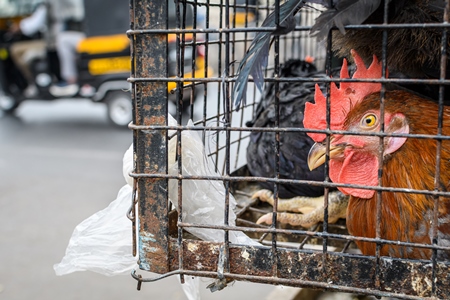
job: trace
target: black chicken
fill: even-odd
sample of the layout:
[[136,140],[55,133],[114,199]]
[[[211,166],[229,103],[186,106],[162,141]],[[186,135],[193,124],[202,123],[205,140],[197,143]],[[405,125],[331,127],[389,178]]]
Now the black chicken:
[[[309,150],[314,142],[303,132],[280,132],[280,147],[279,151],[280,179],[299,179],[319,181],[324,181],[324,169],[318,169],[311,172],[306,163]],[[312,102],[314,98],[314,82],[279,82],[279,128],[303,128],[303,113],[306,102]],[[276,168],[275,139],[275,132],[252,132],[247,150],[247,162],[250,173],[254,176],[274,177]],[[249,127],[274,127],[276,122],[276,110],[275,83],[270,83],[265,89],[264,94],[257,107],[253,120],[245,124]],[[313,64],[300,60],[290,60],[281,66],[280,77],[284,78],[321,76]],[[279,184],[279,196],[285,198],[297,196],[310,196],[314,197],[323,195],[323,187],[307,185]],[[273,190],[273,183],[262,182],[261,186]]]
[[[308,227],[323,220],[323,201],[324,187],[301,184],[290,184],[280,183],[278,191],[279,198],[293,198],[289,200],[283,200],[278,203],[278,211],[293,211],[306,213],[300,217],[298,214],[282,213],[278,215],[279,222]],[[325,178],[324,168],[320,168],[310,171],[307,164],[308,152],[314,141],[302,132],[289,132],[279,131],[279,179],[296,179],[323,182]],[[279,128],[303,128],[303,113],[306,102],[313,102],[314,96],[315,82],[290,81],[292,82],[279,82]],[[253,176],[275,178],[276,162],[275,132],[255,132],[251,132],[247,153],[247,165],[250,172]],[[276,110],[275,83],[270,83],[266,87],[261,100],[257,107],[253,120],[247,123],[247,127],[275,127],[277,115]],[[281,66],[280,78],[316,78],[325,77],[325,73],[319,72],[313,64],[302,60],[290,60]],[[346,199],[341,193],[336,192],[329,197],[332,218],[328,222],[334,222],[339,218],[345,217]],[[270,182],[259,182],[266,190],[260,190],[252,196],[273,205],[273,197],[274,184]],[[270,223],[272,218],[270,213],[258,219],[258,223]]]

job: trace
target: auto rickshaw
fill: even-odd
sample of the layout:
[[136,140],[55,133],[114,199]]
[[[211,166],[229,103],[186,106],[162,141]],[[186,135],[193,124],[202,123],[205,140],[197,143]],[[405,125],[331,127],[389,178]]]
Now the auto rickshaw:
[[[115,126],[126,127],[132,119],[132,110],[130,90],[130,85],[127,81],[131,70],[130,49],[130,41],[125,32],[130,28],[128,2],[121,0],[84,0],[85,16],[82,27],[87,37],[78,44],[77,51],[78,83],[79,91],[73,98],[87,98],[93,101],[107,104],[107,117]],[[26,81],[9,56],[9,46],[18,40],[41,37],[11,37],[8,33],[8,26],[14,22],[18,22],[31,13],[33,8],[39,2],[35,0],[0,0],[0,109],[7,113],[13,113],[24,100],[53,100],[58,98],[51,94],[49,89],[50,85],[60,79],[58,56],[54,50],[49,49],[46,54],[35,58],[30,65],[39,93],[32,98],[23,96],[23,92],[27,85]],[[211,69],[205,72],[204,59],[201,49],[191,50],[187,46],[184,57],[184,73],[186,78],[199,78],[211,73]],[[175,53],[176,37],[169,35],[168,39],[169,45],[169,76],[176,76],[177,56],[170,53]],[[169,27],[176,27],[175,20],[176,8],[173,1],[169,1]],[[192,10],[188,4],[186,16],[186,28],[194,23]],[[175,88],[175,82],[168,82],[169,91]],[[185,92],[182,98],[189,97],[190,93]],[[195,58],[195,66],[192,70],[192,62]],[[190,39],[187,34],[186,40]]]

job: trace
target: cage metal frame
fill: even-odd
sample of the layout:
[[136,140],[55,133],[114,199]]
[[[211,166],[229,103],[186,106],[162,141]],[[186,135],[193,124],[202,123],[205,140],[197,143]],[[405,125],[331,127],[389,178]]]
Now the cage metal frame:
[[[273,220],[275,225],[277,216],[277,183],[318,184],[311,181],[234,175],[231,164],[230,147],[246,137],[245,132],[275,132],[278,150],[280,132],[306,132],[303,128],[244,128],[242,118],[239,126],[234,126],[230,119],[233,113],[230,102],[225,100],[223,111],[214,118],[207,118],[205,114],[195,127],[183,125],[167,126],[168,101],[167,82],[177,82],[177,122],[181,125],[183,84],[202,85],[205,89],[203,100],[206,104],[208,87],[214,84],[225,99],[230,100],[230,88],[235,79],[233,66],[235,41],[249,45],[249,34],[262,31],[272,31],[276,28],[248,27],[247,20],[244,27],[235,27],[231,13],[237,9],[278,10],[281,1],[275,1],[275,5],[240,5],[227,0],[213,3],[190,0],[178,1],[177,11],[178,23],[176,29],[167,29],[167,6],[156,0],[139,1],[130,0],[130,20],[131,60],[132,68],[129,80],[132,86],[133,122],[129,127],[133,130],[133,139],[135,159],[135,171],[130,175],[136,179],[129,217],[133,221],[134,254],[139,253],[139,265],[141,270],[159,273],[158,277],[146,278],[136,272],[131,275],[138,280],[138,288],[144,282],[150,282],[172,275],[187,275],[216,278],[216,289],[223,288],[229,280],[245,280],[254,282],[316,288],[328,290],[407,299],[426,299],[445,298],[450,292],[449,263],[437,262],[435,254],[431,260],[422,261],[381,257],[379,253],[380,245],[389,244],[429,248],[434,250],[450,250],[450,247],[384,240],[379,237],[369,238],[330,233],[327,214],[327,195],[325,199],[325,219],[322,231],[298,229],[283,229],[275,226],[263,227],[230,226],[226,220],[229,213],[229,197],[233,184],[262,181],[273,182],[275,187],[275,203],[273,209]],[[225,152],[223,175],[218,177],[202,176],[168,175],[167,164],[168,139],[174,138],[178,140],[177,161],[181,170],[181,133],[186,130],[223,132],[226,137],[226,145],[216,147],[216,159],[219,151]],[[204,180],[223,180],[226,190],[224,220],[224,225],[195,224],[184,222],[182,218],[183,204],[181,193],[183,180]],[[215,43],[219,45],[219,56],[224,55],[224,62],[218,65],[220,75],[215,77],[193,78],[183,78],[183,50],[186,34],[194,34],[193,45],[197,44],[196,35],[206,35],[205,39],[197,43],[206,47],[205,54],[209,56],[208,47]],[[376,257],[328,251],[329,239],[339,239],[346,242],[358,240],[377,243]],[[249,233],[268,234],[273,237],[268,246],[256,247],[230,244],[228,236],[229,230],[237,230]],[[284,247],[277,241],[277,236],[282,234],[312,238],[322,238],[322,250],[318,251]],[[182,7],[188,4],[198,7],[207,6],[206,28],[184,28]],[[224,230],[224,243],[217,243],[185,238],[182,232],[189,227],[208,228]],[[396,79],[384,77],[372,82],[391,83],[410,83],[415,82],[440,85],[440,115],[442,120],[443,87],[450,83],[445,77],[445,54],[442,55],[441,79]],[[167,78],[167,37],[168,33],[177,34],[177,46],[179,50],[178,77]],[[347,25],[349,29],[386,28],[414,28],[433,27],[442,29],[444,42],[449,23],[437,24],[391,24]],[[280,60],[279,55],[281,42],[277,39],[274,44],[274,76],[265,75],[265,82],[314,81],[310,78],[278,78]],[[377,190],[379,207],[382,191],[392,191],[433,195],[437,202],[439,196],[450,197],[450,192],[417,190],[378,186],[369,188]],[[178,217],[171,217],[167,191],[169,178],[178,180]],[[209,27],[211,6],[220,9],[220,28]],[[439,144],[450,137],[439,134],[433,136],[395,134],[399,136],[436,139]],[[337,184],[327,180],[319,184],[325,189],[335,187],[370,187],[347,184]],[[319,81],[328,83],[358,80],[327,78]],[[385,69],[387,36],[383,40],[383,54],[381,60]],[[294,32],[307,32],[311,26],[297,26]],[[328,134],[349,132],[327,130],[312,131]],[[220,37],[213,42],[207,37],[213,33]],[[236,33],[245,33],[242,39],[233,40]],[[329,62],[331,40],[329,37],[327,57]],[[168,136],[168,130],[176,130],[175,137]],[[382,138],[390,135],[384,133],[372,133]],[[238,133],[238,140],[232,140],[231,133]],[[170,237],[170,230],[175,230],[177,237]],[[254,102],[246,104],[246,108],[256,106]],[[194,8],[194,19],[198,14]],[[442,50],[447,47],[443,41]],[[328,62],[324,68],[331,68]],[[376,216],[380,218],[380,208]],[[206,124],[214,121],[215,125]]]

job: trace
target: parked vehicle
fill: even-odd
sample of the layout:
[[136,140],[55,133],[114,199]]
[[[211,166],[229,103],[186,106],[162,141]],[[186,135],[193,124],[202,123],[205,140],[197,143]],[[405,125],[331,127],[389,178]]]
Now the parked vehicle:
[[[132,119],[132,109],[130,91],[130,85],[127,81],[131,70],[130,49],[130,41],[125,32],[130,28],[128,2],[120,0],[101,0],[93,1],[85,0],[85,17],[83,27],[86,37],[79,44],[77,50],[78,84],[80,88],[75,98],[88,98],[95,102],[105,103],[108,107],[107,115],[112,124],[123,127],[127,126]],[[38,91],[37,95],[32,97],[25,97],[23,92],[27,86],[27,82],[9,55],[11,45],[17,41],[30,38],[41,38],[39,37],[12,36],[7,29],[11,24],[30,14],[36,4],[36,0],[6,1],[0,1],[0,109],[11,114],[25,100],[53,100],[58,98],[50,93],[49,86],[60,79],[58,57],[55,51],[49,49],[45,55],[34,58],[31,64],[31,69]],[[205,75],[203,54],[200,49],[193,50],[186,47],[184,58],[184,71],[185,77],[192,77],[194,71],[197,78]],[[176,38],[169,36],[169,74],[175,76],[177,59],[176,55],[170,55],[171,51],[175,53]],[[169,19],[175,20],[175,4],[170,6]],[[193,23],[193,13],[188,11],[186,26]],[[175,83],[168,83],[168,90],[174,89]],[[192,62],[195,58],[195,68],[192,70]],[[189,97],[190,93],[185,92],[184,96]],[[177,26],[170,22],[169,26]]]

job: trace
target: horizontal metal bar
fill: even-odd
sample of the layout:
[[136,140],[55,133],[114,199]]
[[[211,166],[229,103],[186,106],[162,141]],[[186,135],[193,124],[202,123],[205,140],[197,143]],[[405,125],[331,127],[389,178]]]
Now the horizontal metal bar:
[[[288,78],[284,77],[277,78],[273,77],[264,77],[264,82],[300,82],[323,83],[329,83],[333,82],[337,83],[344,82],[355,82],[378,83],[418,84],[443,85],[450,85],[450,79],[418,79],[413,78],[409,79],[399,78],[392,78],[354,79],[352,78],[344,79],[325,77],[322,78],[318,77],[292,77]],[[201,78],[193,77],[189,78],[185,77],[131,77],[126,80],[131,83],[142,82],[192,82],[192,81],[205,83],[212,82],[235,82],[238,77],[232,76],[234,77],[213,77]],[[249,78],[249,82],[253,82],[253,78]]]
[[147,173],[135,173],[133,172],[128,175],[134,178],[147,178],[187,180],[211,180],[237,182],[266,182],[290,184],[300,184],[335,188],[342,187],[351,188],[366,189],[378,191],[417,194],[436,196],[450,197],[450,192],[440,191],[420,190],[403,188],[385,187],[350,184],[349,184],[318,181],[286,179],[270,178],[266,177],[250,176],[246,177],[222,176],[208,176],[176,175],[172,175],[161,173],[155,173],[151,174]]
[[[229,250],[230,271],[222,273],[226,278],[263,283],[291,285],[289,286],[321,288],[329,290],[410,299],[434,299],[430,297],[446,298],[446,292],[450,284],[446,274],[449,267],[448,263],[438,262],[436,266],[437,274],[437,288],[434,295],[431,290],[431,266],[429,262],[423,261],[396,259],[381,257],[378,261],[375,257],[361,256],[339,253],[320,253],[307,250],[283,249],[278,248],[276,260],[270,247],[250,247],[230,245]],[[217,278],[218,264],[222,243],[218,243],[190,240],[184,240],[182,247],[178,247],[177,242],[171,238],[171,275],[178,274]],[[374,278],[377,265],[381,269],[380,288],[376,288]],[[179,249],[183,249],[183,268],[179,268],[177,258]],[[278,261],[278,272],[276,276],[271,276],[272,262]],[[140,282],[154,281],[155,278],[148,279],[132,276]],[[391,292],[401,289],[402,293]]]
[[[398,299],[427,300],[434,300],[437,298],[431,297],[426,297],[412,296],[404,294],[380,291],[372,289],[364,289],[356,287],[351,287],[327,283],[310,281],[295,279],[288,279],[272,277],[264,277],[253,275],[247,275],[230,273],[224,272],[223,274],[225,278],[244,281],[248,281],[256,283],[280,285],[299,287],[307,288],[324,289],[337,292],[344,292],[360,294],[364,294],[382,297],[394,297]],[[139,278],[133,270],[132,277],[138,281],[143,282],[153,282],[170,276],[183,274],[184,275],[204,277],[217,278],[217,272],[199,271],[194,271],[184,269],[186,270],[177,270],[152,278]]]
[[277,127],[235,127],[199,126],[192,127],[190,126],[169,126],[147,125],[148,126],[131,124],[128,125],[130,129],[143,131],[148,130],[181,130],[203,131],[208,132],[214,131],[247,132],[281,132],[285,133],[292,132],[317,133],[323,133],[329,135],[337,134],[342,135],[365,136],[392,137],[402,137],[420,139],[450,140],[450,136],[442,135],[437,135],[417,134],[411,133],[407,134],[380,132],[357,132],[338,130],[320,130],[300,128],[290,127],[285,127],[281,128]]
[[[178,34],[195,33],[199,34],[204,33],[228,33],[263,32],[274,32],[278,27],[264,27],[249,27],[241,28],[243,27],[229,28],[202,28],[192,29],[188,28],[160,29],[141,29],[129,30],[125,33],[130,36],[144,34]],[[346,29],[367,29],[365,30],[374,29],[415,29],[438,28],[444,29],[445,28],[450,28],[450,23],[403,23],[401,24],[372,24],[350,25],[342,26]],[[293,31],[301,31],[310,30],[313,26],[296,26]]]
[[392,245],[405,246],[419,248],[441,250],[450,251],[450,246],[441,246],[434,244],[429,244],[405,242],[375,238],[370,238],[339,234],[335,234],[327,232],[319,232],[315,231],[271,228],[270,227],[264,228],[253,228],[238,226],[217,225],[197,224],[182,222],[178,222],[178,226],[182,227],[199,228],[223,230],[234,231],[239,231],[257,233],[270,233],[275,234],[298,235],[304,235],[319,238],[328,238],[341,240],[354,241],[369,242],[387,245],[387,244]]
[[[367,294],[382,297],[394,297],[400,299],[415,299],[419,300],[436,299],[434,298],[427,298],[402,294],[367,289],[363,289],[355,287],[349,287],[336,285],[325,283],[291,279],[276,278],[274,277],[269,278],[251,275],[244,275],[224,272],[224,277],[237,280],[244,280],[259,283],[268,283],[276,285],[294,286],[308,288],[319,288],[326,289],[338,292],[343,292]],[[171,276],[184,274],[183,275],[217,278],[217,272],[181,270],[175,270],[165,274],[150,278],[151,277],[144,278],[136,273],[136,270],[132,270],[131,276],[138,281],[138,287],[140,283],[149,282],[154,282]]]

